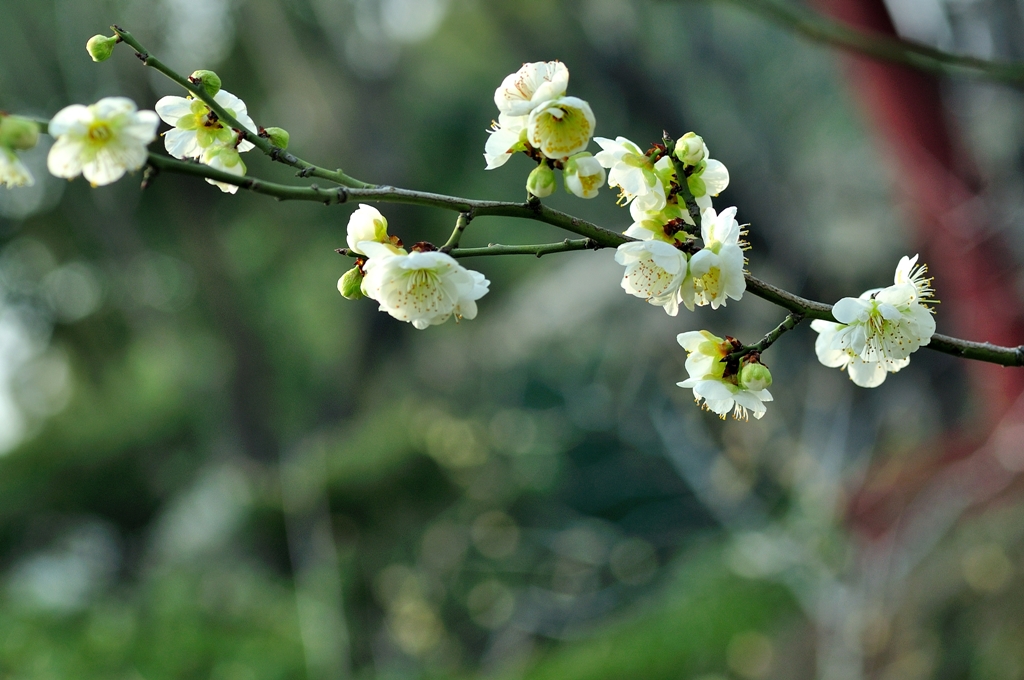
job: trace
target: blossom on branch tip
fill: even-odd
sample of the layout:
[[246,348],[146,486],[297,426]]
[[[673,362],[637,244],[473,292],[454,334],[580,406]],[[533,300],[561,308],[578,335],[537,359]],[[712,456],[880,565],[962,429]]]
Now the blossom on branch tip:
[[34,183],[34,179],[31,173],[28,169],[18,157],[14,151],[6,147],[0,146],[0,186],[11,188],[23,186],[32,186]]
[[597,196],[606,179],[605,168],[589,152],[583,152],[570,157],[565,164],[563,172],[563,179],[566,190],[579,197],[589,199]]
[[379,303],[379,309],[400,320],[410,322],[419,330],[445,322],[450,317],[473,319],[477,314],[476,301],[488,292],[489,282],[482,274],[465,268],[449,255],[436,251],[396,254],[383,243],[363,242],[358,245],[369,258],[363,266],[365,277],[362,283],[362,293]]
[[[736,344],[716,336],[707,331],[692,331],[679,334],[676,339],[688,353],[685,367],[689,376],[687,380],[677,383],[680,387],[693,389],[695,400],[699,403],[703,400],[703,407],[717,414],[723,419],[731,412],[734,418],[748,420],[748,409],[759,420],[766,411],[765,403],[774,399],[766,388],[771,383],[770,373],[755,375],[747,386],[740,380],[743,369],[737,365],[730,365],[728,358],[730,353],[736,349]],[[743,368],[747,368],[752,365],[747,363]]]
[[527,125],[527,141],[545,156],[552,159],[563,159],[583,151],[587,148],[595,128],[596,120],[589,104],[584,100],[574,97],[563,97],[546,102],[531,111]]
[[494,102],[501,113],[510,116],[526,116],[543,103],[562,97],[566,92],[569,76],[568,69],[559,61],[525,63],[517,72],[507,76],[496,90],[494,96]]
[[[739,301],[747,287],[743,272],[744,258],[739,239],[741,228],[735,219],[736,207],[730,207],[718,214],[713,208],[706,208],[701,215],[701,235],[705,246],[690,259],[690,273],[693,290],[693,298],[697,306],[711,305],[713,309],[726,305],[727,297]],[[692,312],[693,306],[687,305]]]
[[688,132],[675,142],[675,154],[678,159],[686,165],[691,166],[697,166],[699,163],[707,158],[708,152],[706,145],[701,137],[692,132]]
[[350,251],[357,254],[366,255],[358,246],[362,242],[389,243],[390,239],[387,230],[387,220],[376,208],[365,204],[360,204],[357,210],[350,215],[347,227],[347,243]]
[[[219,120],[217,116],[202,100],[191,97],[166,96],[158,100],[155,108],[161,119],[174,128],[163,134],[166,151],[175,158],[184,159],[188,158],[201,159],[205,150],[214,145],[227,145],[236,146],[239,152],[246,152],[255,147],[250,141],[239,140],[236,132]],[[255,133],[256,125],[247,113],[247,107],[241,99],[224,90],[218,90],[213,99],[249,131]]]
[[[680,300],[686,302],[681,296],[680,286],[688,276],[688,262],[686,254],[669,244],[660,240],[651,239],[624,243],[617,247],[615,258],[616,262],[626,267],[621,284],[622,289],[629,294],[646,300],[653,305],[663,307],[669,316],[677,316]],[[692,308],[693,303],[692,296],[688,301],[688,306]]]
[[109,184],[121,178],[127,171],[140,169],[147,160],[147,145],[155,139],[159,120],[156,113],[145,110],[139,111],[132,100],[122,97],[107,97],[90,106],[72,105],[60,110],[49,123],[49,134],[56,140],[49,152],[47,162],[49,170],[54,176],[71,179],[81,174],[94,186]]
[[639,210],[654,212],[662,210],[666,204],[665,190],[661,180],[655,172],[655,166],[636,144],[621,136],[614,140],[598,137],[594,140],[603,148],[595,157],[602,166],[608,169],[608,182],[610,187],[618,187],[620,191],[620,201],[624,204],[637,200]]

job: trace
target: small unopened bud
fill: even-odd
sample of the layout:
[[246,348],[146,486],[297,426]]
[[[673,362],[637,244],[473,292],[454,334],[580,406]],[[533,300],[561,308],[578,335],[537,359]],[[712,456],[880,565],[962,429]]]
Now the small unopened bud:
[[692,132],[688,132],[676,142],[675,150],[675,154],[678,159],[685,164],[691,166],[695,166],[706,158],[705,147],[703,139],[699,136]]
[[338,290],[344,298],[351,300],[357,300],[364,297],[361,286],[364,277],[362,271],[358,265],[345,273],[338,281]]
[[114,47],[118,43],[118,38],[98,34],[89,39],[86,46],[87,51],[94,62],[101,62],[107,60],[112,54]]
[[287,149],[289,143],[290,137],[289,133],[284,129],[277,127],[269,127],[265,129],[266,135],[273,145],[281,149]]
[[195,84],[201,84],[206,91],[211,97],[216,95],[221,89],[222,82],[220,78],[215,72],[208,70],[196,70],[188,79]]
[[530,174],[527,181],[526,188],[530,193],[538,198],[544,198],[550,196],[555,190],[556,186],[556,182],[554,170],[545,162],[538,165]]
[[752,391],[758,391],[768,388],[772,383],[772,377],[768,368],[760,363],[751,362],[744,365],[740,371],[739,376],[739,382],[742,387]]
[[36,122],[17,116],[2,116],[0,120],[0,146],[15,150],[27,150],[36,146],[39,136],[39,126]]

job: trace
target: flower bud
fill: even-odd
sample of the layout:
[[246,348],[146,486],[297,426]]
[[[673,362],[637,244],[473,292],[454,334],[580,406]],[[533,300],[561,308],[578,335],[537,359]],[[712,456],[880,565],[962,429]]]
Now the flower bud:
[[758,391],[768,388],[772,383],[772,377],[768,368],[761,363],[751,362],[745,364],[741,369],[739,375],[739,384],[746,389],[753,391]]
[[538,198],[544,198],[549,196],[555,191],[556,183],[554,170],[545,162],[540,164],[529,174],[526,187],[530,193]]
[[605,170],[597,160],[589,152],[582,152],[569,158],[564,167],[563,181],[567,191],[582,198],[592,198],[597,196],[599,190],[604,184],[606,177]]
[[0,146],[15,150],[29,150],[37,145],[39,134],[39,126],[36,122],[17,116],[2,116],[0,120]]
[[269,127],[264,129],[267,136],[273,145],[281,149],[287,149],[289,143],[290,137],[289,133],[281,127]]
[[196,70],[188,79],[195,84],[201,84],[206,91],[211,97],[216,95],[221,89],[222,82],[215,72],[208,70]]
[[101,62],[107,60],[112,54],[115,45],[119,41],[117,37],[111,37],[98,34],[89,39],[86,46],[87,51],[94,62]]
[[691,166],[695,166],[705,159],[706,153],[703,139],[699,136],[692,132],[688,132],[676,142],[675,150],[675,154],[678,159],[685,164]]
[[361,288],[364,276],[362,271],[358,265],[345,273],[338,281],[338,290],[344,298],[351,300],[357,300],[365,296],[364,295]]

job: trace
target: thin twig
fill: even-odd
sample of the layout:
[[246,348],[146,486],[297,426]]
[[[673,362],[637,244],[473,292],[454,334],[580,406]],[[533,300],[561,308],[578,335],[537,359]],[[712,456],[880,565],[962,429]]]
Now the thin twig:
[[837,21],[826,18],[808,9],[776,0],[723,0],[753,13],[814,41],[881,60],[902,64],[927,71],[944,74],[972,75],[1010,84],[1024,84],[1024,64],[1019,63],[992,61],[969,56],[953,54],[924,45],[881,34],[864,32]]
[[332,171],[320,167],[298,158],[285,150],[275,146],[266,138],[243,127],[235,117],[225,109],[208,93],[203,85],[194,83],[172,69],[155,57],[129,32],[118,26],[114,25],[112,29],[123,42],[136,50],[137,55],[144,65],[153,68],[184,88],[195,97],[201,100],[217,115],[218,119],[239,132],[245,140],[250,142],[274,160],[299,169],[304,177],[312,176],[326,179],[346,187],[366,187],[373,186],[350,177],[340,170]]
[[456,221],[456,224],[448,240],[440,249],[441,252],[448,253],[458,246],[463,233],[470,222],[473,216],[471,212],[460,212]]

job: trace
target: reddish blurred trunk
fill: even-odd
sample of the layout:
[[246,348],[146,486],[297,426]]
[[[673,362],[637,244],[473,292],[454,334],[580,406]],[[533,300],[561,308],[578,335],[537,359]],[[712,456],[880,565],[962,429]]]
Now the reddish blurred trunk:
[[[915,241],[936,280],[937,295],[942,301],[937,318],[939,331],[970,339],[1014,346],[1024,341],[1024,309],[1016,293],[1014,265],[1001,238],[991,229],[971,159],[945,114],[937,77],[906,67],[855,56],[850,58],[849,77],[854,92],[879,135],[883,147],[894,156],[901,189],[915,210]],[[977,448],[1002,418],[1020,415],[1007,412],[1024,390],[1024,369],[1010,369],[977,362],[966,363],[977,422],[959,437],[953,433],[937,433],[937,449],[922,470],[906,471],[887,483],[869,483],[852,510],[862,528],[884,529],[896,518],[914,493],[956,459],[968,455],[989,455]],[[818,0],[821,10],[859,29],[893,36],[897,34],[882,0]]]

